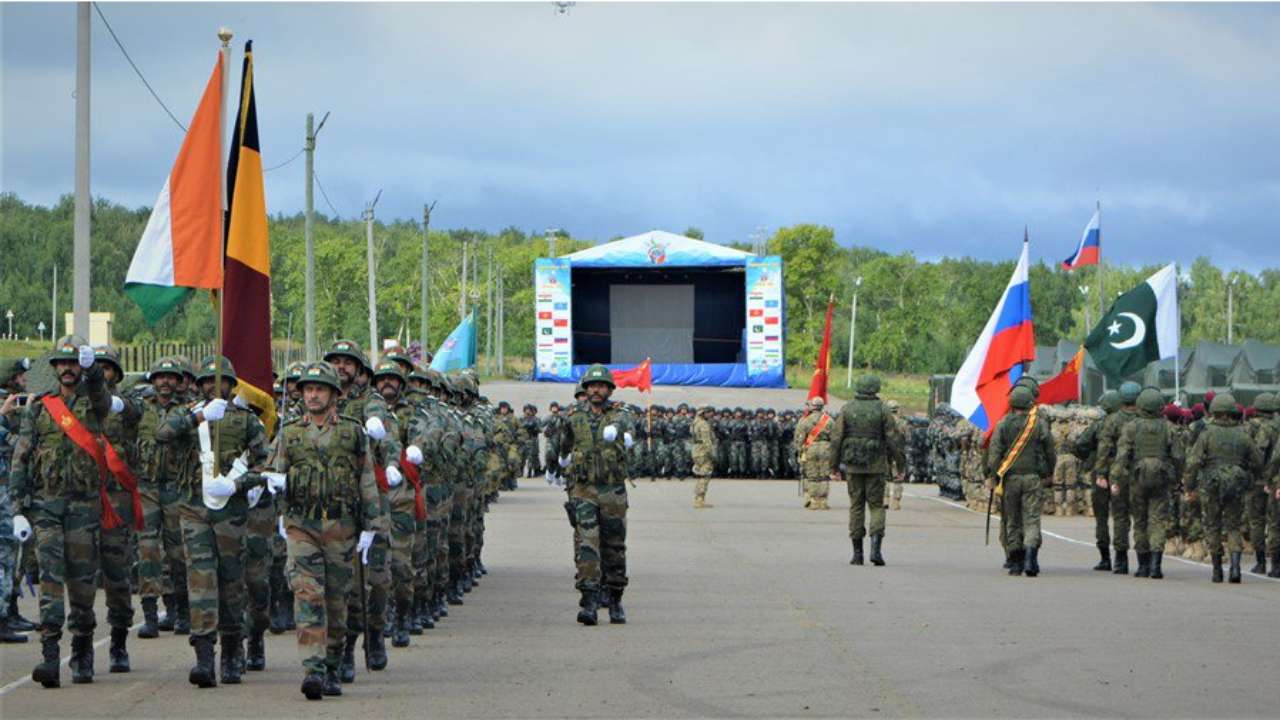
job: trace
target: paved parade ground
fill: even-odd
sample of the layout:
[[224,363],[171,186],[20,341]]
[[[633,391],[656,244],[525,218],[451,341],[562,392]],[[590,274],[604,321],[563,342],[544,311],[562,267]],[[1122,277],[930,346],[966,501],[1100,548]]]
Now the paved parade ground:
[[[629,625],[585,628],[576,624],[569,530],[561,490],[525,480],[521,490],[504,495],[491,514],[484,559],[491,572],[450,616],[406,650],[390,649],[390,668],[372,676],[362,670],[343,697],[307,703],[298,690],[301,676],[291,635],[268,636],[268,672],[246,674],[244,685],[197,691],[186,680],[193,656],[185,640],[164,632],[159,640],[131,640],[132,674],[108,675],[104,614],[100,604],[95,684],[74,687],[64,667],[62,688],[49,691],[26,680],[39,655],[38,643],[0,648],[0,716],[7,718],[387,718],[868,717],[1275,717],[1280,710],[1276,679],[1280,674],[1280,582],[1246,574],[1243,586],[1210,585],[1207,567],[1168,558],[1163,582],[1093,572],[1092,519],[1049,517],[1040,578],[1009,578],[999,569],[999,549],[982,547],[982,517],[937,499],[932,487],[910,486],[901,511],[890,512],[885,568],[848,566],[846,496],[832,489],[832,512],[802,511],[794,482],[713,482],[708,511],[691,510],[692,483],[643,481],[631,493]],[[25,597],[22,612],[33,618],[35,605]]]

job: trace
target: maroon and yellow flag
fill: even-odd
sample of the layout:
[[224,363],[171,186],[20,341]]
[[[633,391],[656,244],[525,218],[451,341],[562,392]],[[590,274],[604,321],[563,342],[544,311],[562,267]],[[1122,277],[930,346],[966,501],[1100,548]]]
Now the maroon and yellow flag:
[[276,417],[273,389],[271,345],[270,264],[268,228],[253,79],[252,40],[245,44],[241,91],[227,171],[227,197],[226,243],[223,295],[223,353],[232,362],[239,380],[237,391],[258,409],[269,434],[274,431]]

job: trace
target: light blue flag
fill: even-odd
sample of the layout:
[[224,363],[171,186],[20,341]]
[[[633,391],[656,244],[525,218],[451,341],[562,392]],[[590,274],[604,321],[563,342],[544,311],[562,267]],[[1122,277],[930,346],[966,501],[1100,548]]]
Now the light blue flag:
[[447,372],[475,366],[477,349],[476,334],[476,329],[473,310],[463,321],[458,324],[437,350],[430,365],[431,368],[441,372]]

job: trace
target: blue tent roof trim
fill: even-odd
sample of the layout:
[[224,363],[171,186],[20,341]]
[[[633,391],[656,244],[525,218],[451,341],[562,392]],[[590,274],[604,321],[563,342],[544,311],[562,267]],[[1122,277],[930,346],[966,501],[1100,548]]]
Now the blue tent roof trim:
[[744,267],[749,259],[757,257],[751,253],[663,231],[654,230],[576,252],[563,257],[574,268],[619,268],[642,267],[646,268],[679,267]]

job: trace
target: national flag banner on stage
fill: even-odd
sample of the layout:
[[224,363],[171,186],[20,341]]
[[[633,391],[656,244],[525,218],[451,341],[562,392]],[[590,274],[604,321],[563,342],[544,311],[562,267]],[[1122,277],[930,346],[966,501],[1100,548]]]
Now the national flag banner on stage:
[[430,367],[438,371],[443,372],[468,368],[475,365],[476,357],[476,329],[474,319],[474,310],[468,316],[459,323],[437,350],[431,362]]
[[617,388],[633,387],[642,392],[650,391],[652,387],[651,359],[647,357],[645,361],[633,368],[613,371],[612,375]]
[[1039,385],[1040,392],[1038,400],[1038,404],[1047,405],[1060,404],[1072,401],[1078,401],[1080,397],[1080,373],[1085,350],[1081,348],[1056,376],[1047,380]]
[[245,44],[241,89],[227,170],[228,211],[225,225],[226,233],[222,320],[223,353],[232,363],[239,379],[237,392],[262,411],[262,419],[270,433],[275,423],[271,344],[271,297],[269,236],[254,88],[252,41]]
[[1134,289],[1120,296],[1086,338],[1085,347],[1097,366],[1114,382],[1140,371],[1150,362],[1177,356],[1180,338],[1180,317],[1178,308],[1176,266],[1170,263]]
[[1035,360],[1035,343],[1029,283],[1029,243],[1025,238],[1021,254],[1006,288],[978,339],[955,377],[950,402],[954,409],[988,434],[1008,411],[1008,395],[1012,386],[1023,373],[1024,364]]
[[214,290],[222,286],[221,249],[222,238],[221,159],[220,113],[223,103],[224,72],[222,55],[218,52],[215,65],[172,168],[161,190],[135,252],[126,276],[124,291],[140,308],[146,321],[154,326],[196,289]]
[[1098,265],[1100,258],[1100,208],[1094,214],[1085,229],[1074,253],[1060,264],[1064,270],[1070,270],[1089,265]]
[[835,305],[834,296],[830,296],[826,312],[823,339],[815,363],[813,374],[807,400],[820,396],[826,403],[828,400],[828,388],[830,368],[830,352],[833,310]]

